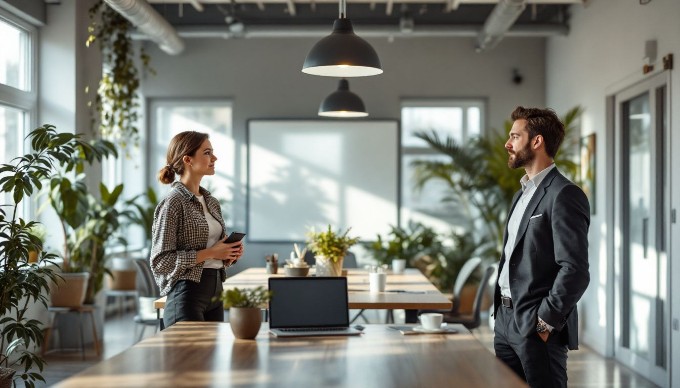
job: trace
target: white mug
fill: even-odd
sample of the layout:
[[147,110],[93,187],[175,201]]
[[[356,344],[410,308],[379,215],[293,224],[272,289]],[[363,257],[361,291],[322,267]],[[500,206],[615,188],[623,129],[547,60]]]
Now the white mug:
[[392,264],[392,272],[395,274],[400,274],[404,272],[406,264],[406,260],[404,259],[393,259]]
[[443,314],[439,313],[424,313],[419,316],[423,328],[429,330],[436,330],[440,329],[443,319]]
[[386,279],[386,273],[369,273],[369,281],[370,293],[377,293],[385,291]]

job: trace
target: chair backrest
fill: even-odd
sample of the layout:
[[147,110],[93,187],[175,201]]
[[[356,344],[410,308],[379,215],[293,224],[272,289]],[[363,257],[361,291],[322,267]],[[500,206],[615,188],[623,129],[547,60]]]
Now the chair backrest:
[[138,277],[141,281],[141,289],[137,291],[139,291],[139,296],[154,297],[160,297],[160,291],[158,286],[155,280],[148,260],[144,258],[136,258],[134,260],[137,267],[138,271],[137,270]]
[[452,313],[457,314],[460,307],[460,298],[462,290],[464,286],[472,274],[481,263],[482,259],[478,257],[474,257],[469,259],[464,263],[459,272],[454,283],[453,290],[453,303],[451,311]]
[[345,256],[343,260],[343,267],[346,268],[358,268],[356,257],[354,253],[348,251]]
[[479,284],[475,298],[473,303],[472,316],[472,320],[464,325],[469,329],[473,329],[479,327],[481,323],[481,308],[484,296],[489,287],[489,281],[496,271],[496,266],[490,265],[485,268],[483,276]]

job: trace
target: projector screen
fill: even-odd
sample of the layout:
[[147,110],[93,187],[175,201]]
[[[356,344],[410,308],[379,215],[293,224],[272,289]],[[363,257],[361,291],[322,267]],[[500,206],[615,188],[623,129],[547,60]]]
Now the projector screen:
[[248,124],[248,157],[247,224],[249,240],[261,242],[285,242],[305,240],[307,231],[311,228],[319,230],[331,225],[335,231],[351,227],[350,236],[359,236],[363,240],[375,240],[377,234],[387,234],[390,225],[398,225],[399,127],[396,120],[336,121],[310,120],[251,120]]

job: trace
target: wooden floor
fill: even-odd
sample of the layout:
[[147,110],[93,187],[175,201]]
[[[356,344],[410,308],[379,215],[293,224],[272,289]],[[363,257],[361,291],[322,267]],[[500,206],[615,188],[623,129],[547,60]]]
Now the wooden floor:
[[[568,368],[569,388],[582,387],[656,387],[656,385],[636,374],[627,368],[610,359],[606,359],[591,351],[586,346],[581,346],[581,350],[569,352]],[[94,350],[89,348],[86,354],[86,360],[82,361],[80,351],[68,351],[50,352],[46,355],[47,365],[43,373],[48,384],[39,386],[50,386],[96,363],[101,359],[95,356]],[[107,319],[104,335],[103,358],[109,358],[124,350],[134,343],[135,326],[131,313],[111,317]],[[484,345],[492,351],[493,334],[485,324],[480,329],[476,329],[472,332]],[[381,322],[384,318],[384,312],[374,311],[367,311],[363,313],[373,322]],[[403,314],[395,313],[395,320],[403,323]],[[153,329],[147,327],[145,337],[154,335]]]

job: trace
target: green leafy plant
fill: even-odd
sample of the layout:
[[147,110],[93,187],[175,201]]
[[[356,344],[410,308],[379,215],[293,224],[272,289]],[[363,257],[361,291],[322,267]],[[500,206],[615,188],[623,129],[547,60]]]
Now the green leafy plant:
[[141,227],[145,235],[146,246],[150,247],[152,235],[152,228],[155,210],[158,204],[158,198],[152,187],[148,187],[146,192],[140,194],[125,202],[126,207],[128,207],[127,218],[130,224],[137,225]]
[[[140,84],[139,71],[134,60],[134,51],[132,39],[130,34],[131,26],[130,22],[103,2],[99,1],[89,9],[90,22],[86,46],[90,47],[94,42],[98,42],[102,54],[104,66],[102,78],[99,83],[95,100],[89,102],[90,108],[94,108],[93,128],[98,121],[100,134],[104,138],[111,139],[120,145],[122,149],[126,149],[129,141],[135,146],[139,145],[139,131],[137,124],[139,117],[138,110],[140,106],[138,91]],[[154,74],[154,70],[149,67],[150,58],[142,48],[139,57],[144,71]]]
[[412,265],[417,258],[423,255],[431,255],[440,251],[442,247],[441,242],[435,230],[420,223],[413,222],[409,222],[406,228],[396,226],[392,226],[390,231],[384,240],[379,234],[376,241],[363,244],[373,257],[380,264],[389,264],[395,259],[406,259],[408,264]]
[[0,166],[0,191],[10,194],[13,203],[0,205],[0,328],[0,368],[19,368],[19,373],[14,376],[14,380],[22,380],[27,387],[34,387],[36,381],[45,381],[41,374],[45,361],[36,353],[31,350],[43,342],[43,330],[42,323],[27,316],[29,307],[37,303],[47,307],[47,296],[50,282],[57,281],[58,277],[49,266],[57,258],[56,254],[41,252],[41,263],[37,264],[28,263],[29,250],[39,251],[42,246],[42,241],[35,231],[39,229],[39,223],[32,221],[26,221],[19,217],[18,209],[23,200],[39,191],[43,186],[43,182],[59,171],[69,171],[77,169],[83,158],[95,157],[96,152],[91,145],[80,140],[77,135],[66,133],[57,133],[53,125],[45,125],[30,132],[28,136],[33,151]]
[[[477,231],[478,243],[485,246],[484,252],[492,252],[488,258],[497,260],[501,254],[505,220],[514,194],[519,189],[519,181],[525,173],[523,169],[510,169],[507,165],[508,156],[504,145],[513,122],[506,121],[505,131],[502,135],[493,131],[485,137],[473,139],[461,145],[451,138],[442,139],[435,133],[420,132],[415,135],[427,142],[429,146],[450,158],[448,162],[422,160],[413,162],[417,188],[422,188],[429,180],[439,180],[445,182],[451,191],[451,195],[445,198],[446,201],[455,201],[464,211],[470,229]],[[583,110],[579,107],[574,107],[562,118],[566,134],[565,141],[555,159],[556,166],[571,179],[578,183],[578,166],[574,161],[574,154],[578,140],[575,134],[577,121]]]
[[232,307],[239,308],[250,308],[263,307],[268,303],[273,293],[262,286],[259,287],[251,289],[242,289],[236,288],[224,290],[220,299],[222,300],[225,310]]
[[333,231],[329,224],[327,230],[320,232],[316,232],[312,229],[307,235],[307,247],[316,255],[323,256],[335,262],[343,258],[346,254],[348,249],[359,241],[359,237],[349,237],[348,235],[351,228],[348,228],[344,233],[340,234]]
[[69,271],[74,272],[88,272],[90,275],[84,303],[89,304],[94,303],[95,296],[103,288],[104,277],[107,273],[105,250],[106,246],[117,243],[126,244],[125,240],[117,234],[121,225],[122,218],[128,216],[129,210],[118,210],[116,206],[123,190],[123,184],[119,184],[111,191],[102,183],[100,183],[100,198],[96,198],[88,193],[87,198],[88,205],[83,222],[75,227],[67,237],[67,248],[70,256]]

